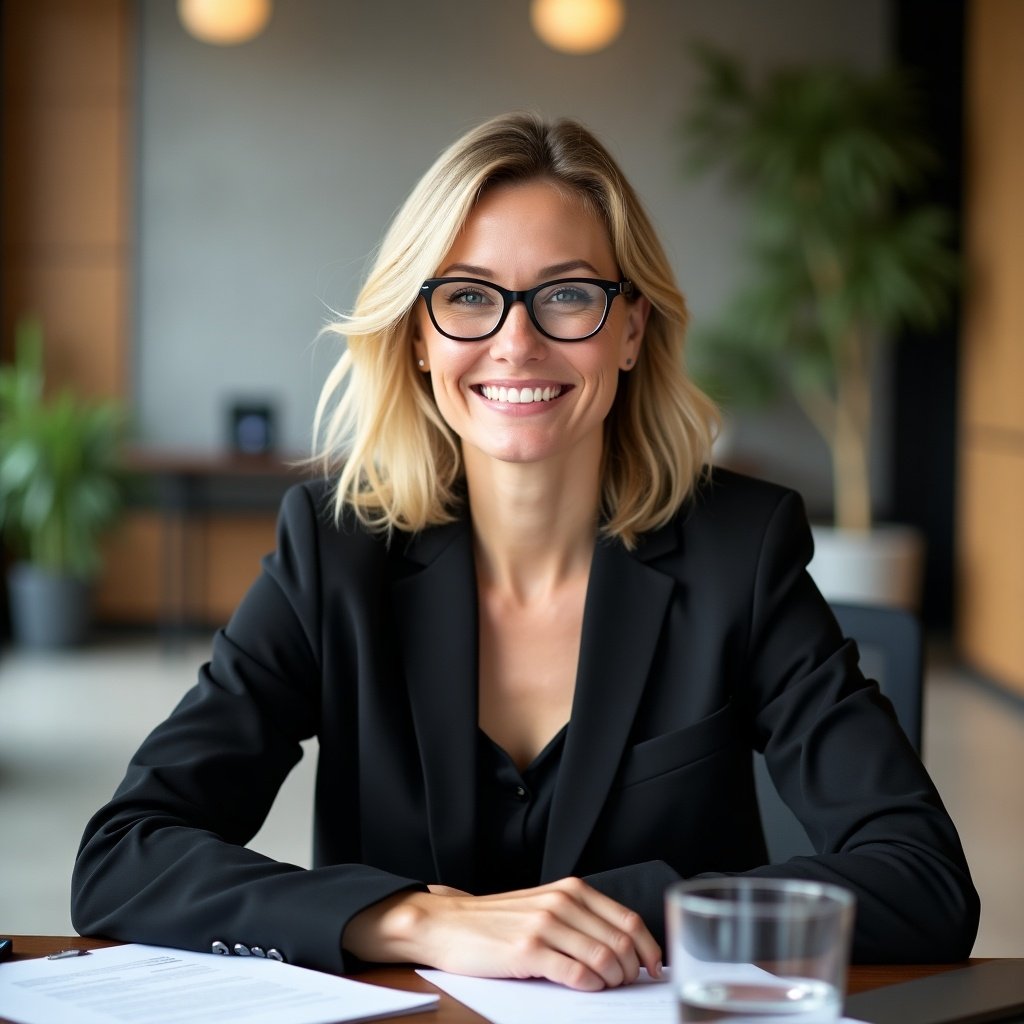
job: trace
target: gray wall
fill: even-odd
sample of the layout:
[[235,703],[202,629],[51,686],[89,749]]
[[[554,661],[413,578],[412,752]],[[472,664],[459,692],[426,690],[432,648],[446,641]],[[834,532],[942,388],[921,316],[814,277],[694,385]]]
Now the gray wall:
[[[281,449],[305,453],[316,395],[337,350],[333,341],[315,341],[331,309],[348,309],[386,222],[435,154],[464,129],[486,117],[516,107],[579,117],[605,140],[648,203],[697,318],[712,314],[737,281],[737,244],[743,212],[713,181],[684,181],[677,127],[693,78],[686,48],[696,39],[722,44],[761,67],[789,60],[838,59],[868,69],[884,64],[888,50],[888,0],[628,0],[626,32],[607,51],[586,57],[561,56],[543,45],[530,30],[526,0],[278,0],[267,32],[243,47],[217,48],[194,41],[179,25],[173,0],[140,0],[137,208],[136,416],[143,441],[206,451],[224,443],[226,406],[235,398],[267,398],[278,407]],[[814,508],[828,502],[828,472],[823,448],[796,413],[784,408],[763,419],[741,418],[735,435],[740,458],[753,458],[762,472],[801,487]]]

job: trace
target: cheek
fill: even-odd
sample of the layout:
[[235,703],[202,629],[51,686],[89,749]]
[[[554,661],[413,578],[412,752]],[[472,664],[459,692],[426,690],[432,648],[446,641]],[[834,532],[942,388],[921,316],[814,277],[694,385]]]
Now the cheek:
[[442,401],[445,394],[452,395],[463,391],[462,379],[472,368],[476,360],[476,354],[471,347],[461,346],[435,335],[427,338],[425,350],[429,361],[431,381],[435,396]]

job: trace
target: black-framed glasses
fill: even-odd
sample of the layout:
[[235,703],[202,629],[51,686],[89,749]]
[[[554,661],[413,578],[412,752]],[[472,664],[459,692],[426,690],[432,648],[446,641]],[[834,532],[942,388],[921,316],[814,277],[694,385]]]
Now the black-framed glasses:
[[634,295],[633,282],[580,278],[565,278],[546,282],[524,291],[509,290],[487,281],[473,278],[449,277],[426,280],[420,289],[433,325],[443,335],[456,341],[479,341],[490,337],[501,329],[513,304],[522,300],[533,324],[541,334],[552,340],[571,342],[586,340],[600,331],[606,321],[614,298],[620,294],[628,298]]

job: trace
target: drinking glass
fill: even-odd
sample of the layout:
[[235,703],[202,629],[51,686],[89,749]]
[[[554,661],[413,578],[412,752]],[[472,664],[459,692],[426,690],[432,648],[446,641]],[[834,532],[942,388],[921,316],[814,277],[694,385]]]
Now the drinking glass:
[[854,910],[854,895],[842,887],[809,881],[736,877],[692,880],[671,885],[665,895],[670,971],[681,1022],[740,1021],[763,1017],[766,1024],[832,1022],[839,1018],[842,1008]]

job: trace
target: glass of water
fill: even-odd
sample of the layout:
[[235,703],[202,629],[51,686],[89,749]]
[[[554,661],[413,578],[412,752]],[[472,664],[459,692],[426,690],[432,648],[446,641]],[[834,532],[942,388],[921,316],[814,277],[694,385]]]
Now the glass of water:
[[854,912],[854,895],[841,887],[809,881],[736,877],[685,881],[670,886],[665,896],[670,972],[682,1022],[737,1021],[766,1017],[765,1024],[832,1022],[841,1016]]

